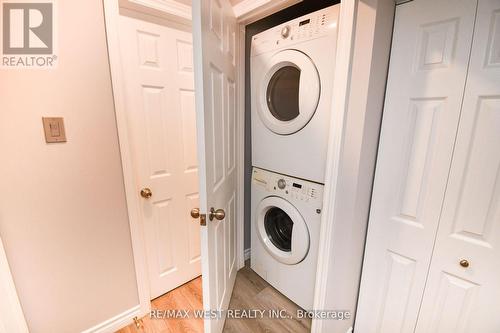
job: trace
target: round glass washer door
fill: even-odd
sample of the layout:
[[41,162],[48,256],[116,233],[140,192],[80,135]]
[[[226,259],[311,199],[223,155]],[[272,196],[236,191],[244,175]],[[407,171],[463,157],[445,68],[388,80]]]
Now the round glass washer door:
[[310,121],[314,114],[318,105],[320,96],[320,80],[318,72],[315,66],[310,58],[302,52],[295,50],[284,50],[271,57],[263,71],[259,86],[259,115],[266,127],[277,134],[286,135],[292,134],[302,129]]
[[256,227],[259,238],[270,255],[280,262],[291,265],[301,262],[306,256],[308,252],[310,244],[309,232],[306,223],[302,216],[296,208],[286,200],[279,197],[271,196],[262,200],[257,207],[257,216]]

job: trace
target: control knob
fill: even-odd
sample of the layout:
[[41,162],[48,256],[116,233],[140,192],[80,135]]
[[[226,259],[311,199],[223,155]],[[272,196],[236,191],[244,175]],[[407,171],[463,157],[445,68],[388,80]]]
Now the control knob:
[[290,27],[288,24],[287,26],[283,27],[281,31],[281,36],[285,39],[289,37],[291,28]]
[[279,179],[278,182],[278,188],[280,189],[284,189],[286,186],[286,181],[283,179]]

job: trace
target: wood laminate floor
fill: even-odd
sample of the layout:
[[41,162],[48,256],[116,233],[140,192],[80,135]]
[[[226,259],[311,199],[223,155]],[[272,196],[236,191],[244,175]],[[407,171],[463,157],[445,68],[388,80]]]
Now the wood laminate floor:
[[[151,305],[152,310],[156,309],[161,310],[194,310],[203,308],[202,299],[202,283],[201,276],[151,301]],[[168,333],[172,332],[187,333],[203,333],[203,320],[199,318],[178,318],[158,319],[150,318],[150,316],[146,316],[142,318],[144,327],[137,329],[134,323],[116,332],[117,333]]]
[[[247,262],[245,267],[238,271],[229,307],[229,309],[262,310],[268,314],[261,319],[236,319],[228,318],[225,323],[224,332],[229,333],[258,333],[262,332],[271,333],[280,333],[284,332],[303,333],[310,332],[311,319],[298,319],[296,315],[300,308],[294,303],[270,285],[252,270],[249,267],[249,262]],[[268,318],[269,311],[275,311],[286,310],[280,313],[286,317],[291,317],[287,319]],[[296,287],[300,288],[299,283]]]
[[[263,318],[247,319],[227,318],[224,329],[225,333],[279,333],[291,332],[295,333],[310,332],[311,321],[307,319],[298,319],[296,314],[299,307],[271,286],[250,269],[247,261],[245,267],[238,271],[229,307],[232,310],[253,310],[245,313],[261,314],[257,310],[263,311]],[[152,301],[152,308],[162,310],[188,310],[192,311],[202,309],[202,298],[201,277],[199,277]],[[144,327],[137,329],[134,324],[121,329],[116,333],[203,333],[203,320],[198,318],[152,319],[147,316],[143,318]],[[269,318],[270,311],[274,314],[278,313],[287,318]]]

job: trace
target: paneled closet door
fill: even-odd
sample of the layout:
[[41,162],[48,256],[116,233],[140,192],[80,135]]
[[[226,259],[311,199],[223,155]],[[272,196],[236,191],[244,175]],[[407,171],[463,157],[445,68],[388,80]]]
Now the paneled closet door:
[[450,175],[427,283],[416,332],[421,333],[440,333],[444,332],[463,333],[469,332],[496,333],[500,332],[500,71],[500,0],[479,0],[468,76],[460,122]]
[[459,120],[471,45],[476,6],[476,0],[417,0],[397,6],[387,90],[368,232],[358,309],[355,326],[355,332],[366,333],[374,332],[393,333],[414,332],[425,285],[445,192]]

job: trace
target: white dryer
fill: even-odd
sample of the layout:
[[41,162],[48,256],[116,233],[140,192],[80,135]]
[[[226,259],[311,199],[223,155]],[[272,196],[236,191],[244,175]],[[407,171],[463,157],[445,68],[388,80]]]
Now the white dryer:
[[305,310],[311,310],[313,305],[319,240],[320,234],[320,221],[322,205],[323,185],[271,172],[257,168],[253,168],[252,176],[251,233],[251,268],[264,279],[278,290]]
[[324,178],[332,99],[332,94],[339,10],[339,5],[334,5],[262,32],[253,37],[251,49],[251,87],[252,165],[258,167],[324,184]]

